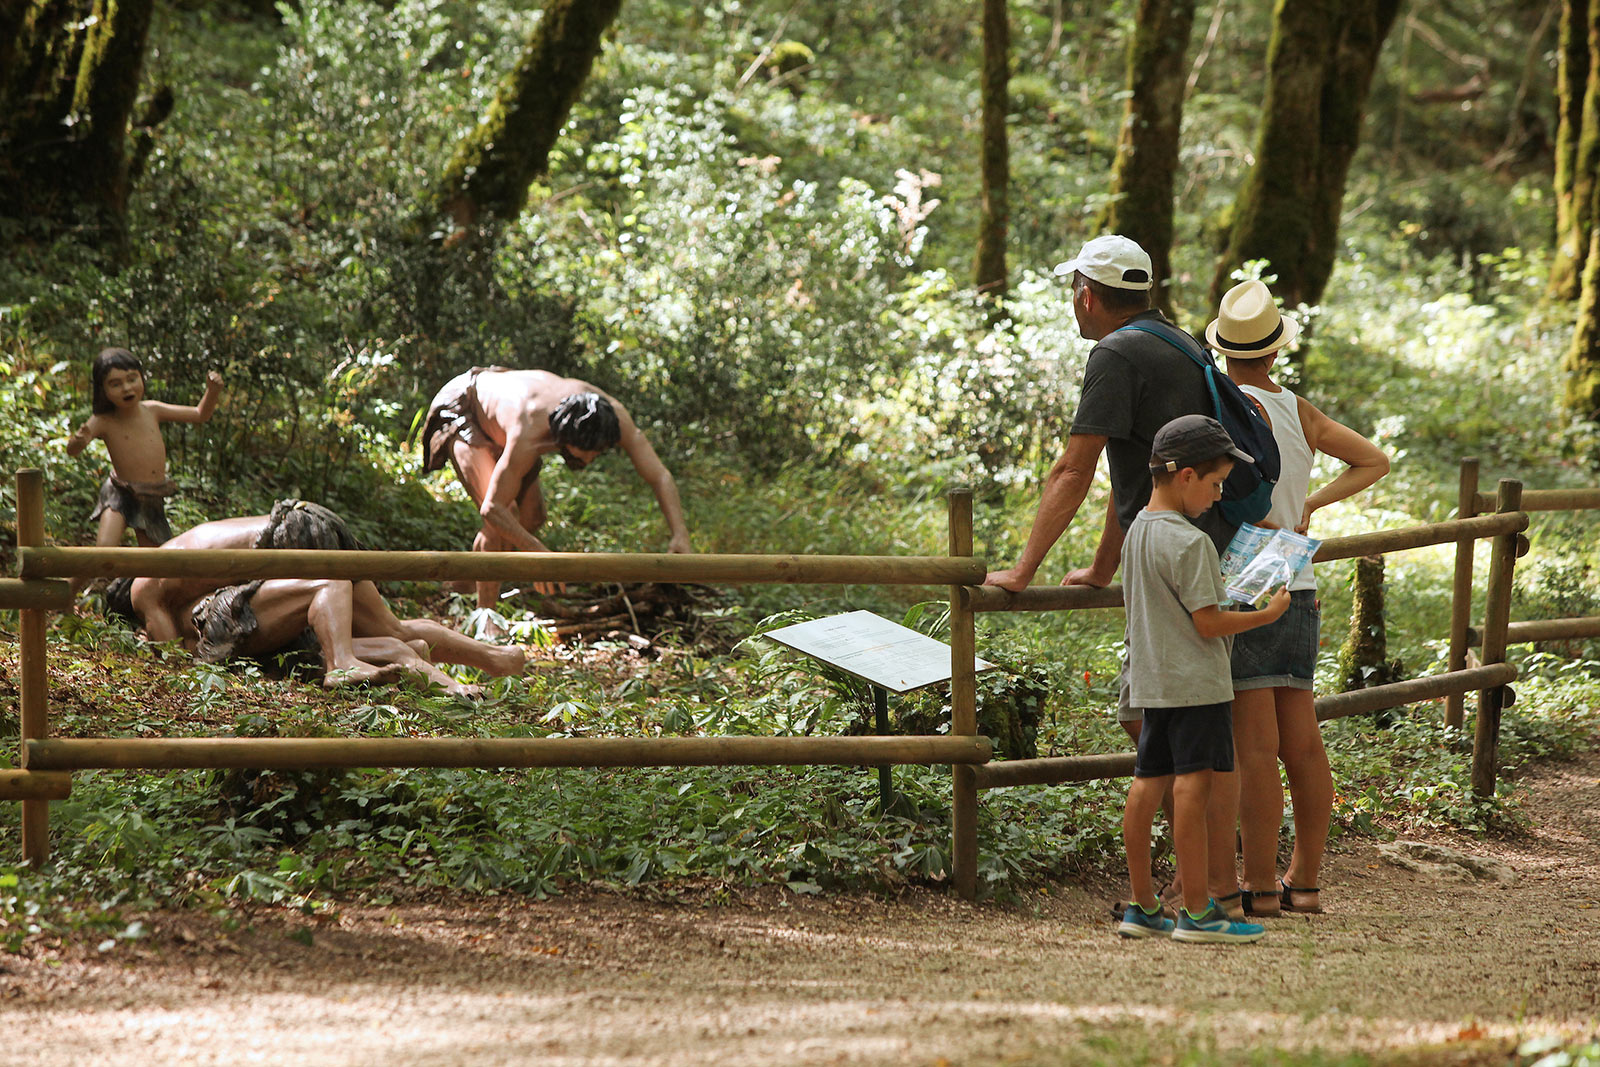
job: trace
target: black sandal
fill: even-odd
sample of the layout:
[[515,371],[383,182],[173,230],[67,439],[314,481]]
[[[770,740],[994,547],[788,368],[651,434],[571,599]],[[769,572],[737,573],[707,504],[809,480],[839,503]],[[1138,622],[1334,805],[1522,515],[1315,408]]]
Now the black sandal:
[[1252,890],[1242,890],[1242,903],[1245,915],[1255,917],[1277,917],[1283,913],[1280,911],[1266,911],[1258,910],[1254,902],[1260,898],[1279,898],[1279,891],[1271,890],[1260,891]]
[[1303,887],[1290,885],[1285,879],[1279,879],[1281,909],[1285,912],[1304,914],[1322,914],[1323,910],[1319,900],[1314,906],[1296,906],[1293,902],[1292,894],[1319,894],[1320,890],[1315,887]]
[[1239,901],[1240,915],[1249,915],[1249,907],[1247,903],[1246,891],[1241,889],[1219,898],[1215,898],[1215,902],[1232,918],[1233,917],[1227,905],[1231,901]]

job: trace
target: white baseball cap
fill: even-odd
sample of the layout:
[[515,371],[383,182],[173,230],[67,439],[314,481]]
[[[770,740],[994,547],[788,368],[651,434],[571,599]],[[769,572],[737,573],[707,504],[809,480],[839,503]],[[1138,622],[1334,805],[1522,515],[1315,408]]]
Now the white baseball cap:
[[1149,256],[1134,240],[1118,235],[1103,235],[1089,240],[1074,258],[1054,268],[1055,275],[1066,277],[1078,271],[1089,278],[1113,288],[1142,291],[1150,289],[1153,283],[1153,266]]

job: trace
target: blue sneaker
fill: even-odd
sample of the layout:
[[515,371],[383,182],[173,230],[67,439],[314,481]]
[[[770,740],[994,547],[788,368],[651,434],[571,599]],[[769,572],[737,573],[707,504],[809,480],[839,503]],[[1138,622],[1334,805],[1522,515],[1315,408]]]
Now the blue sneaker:
[[1244,943],[1258,941],[1264,934],[1264,926],[1257,924],[1230,920],[1215,899],[1210,899],[1205,911],[1197,917],[1192,917],[1186,908],[1180,908],[1172,938],[1181,941],[1203,943]]
[[1174,920],[1163,917],[1159,905],[1154,913],[1146,913],[1140,904],[1131,901],[1118,928],[1119,935],[1125,938],[1142,938],[1171,936],[1175,925]]

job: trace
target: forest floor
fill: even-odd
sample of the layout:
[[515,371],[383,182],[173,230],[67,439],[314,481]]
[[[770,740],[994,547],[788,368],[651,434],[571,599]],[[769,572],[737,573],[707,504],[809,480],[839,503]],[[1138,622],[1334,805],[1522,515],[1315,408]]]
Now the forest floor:
[[262,911],[232,932],[201,912],[148,915],[151,936],[102,956],[91,945],[0,959],[1,1063],[49,1067],[88,1064],[482,1065],[873,1064],[905,1065],[1184,1062],[1229,1062],[1253,1048],[1385,1054],[1426,1045],[1452,1063],[1506,1062],[1504,1050],[1528,1035],[1592,1036],[1600,1019],[1600,753],[1575,760],[1536,767],[1519,782],[1530,827],[1500,838],[1431,840],[1459,851],[1463,860],[1421,873],[1396,864],[1373,839],[1348,840],[1324,873],[1326,915],[1270,919],[1267,937],[1255,946],[1197,946],[1116,938],[1106,904],[1122,890],[1109,876],[1003,904],[966,905],[941,893],[800,897],[777,889],[668,900],[583,890],[545,901],[475,897],[346,910],[322,921]]

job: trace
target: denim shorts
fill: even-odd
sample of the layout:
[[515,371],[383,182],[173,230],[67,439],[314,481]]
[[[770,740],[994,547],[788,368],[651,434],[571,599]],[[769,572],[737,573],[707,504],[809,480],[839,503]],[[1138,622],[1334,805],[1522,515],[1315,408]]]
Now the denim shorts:
[[1315,590],[1292,590],[1289,609],[1274,623],[1234,635],[1231,661],[1234,690],[1286,687],[1310,690],[1313,686],[1320,629],[1320,607]]

